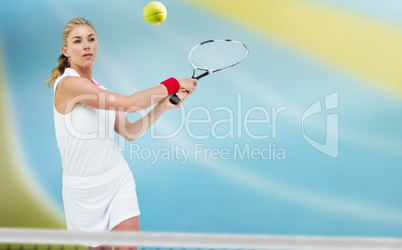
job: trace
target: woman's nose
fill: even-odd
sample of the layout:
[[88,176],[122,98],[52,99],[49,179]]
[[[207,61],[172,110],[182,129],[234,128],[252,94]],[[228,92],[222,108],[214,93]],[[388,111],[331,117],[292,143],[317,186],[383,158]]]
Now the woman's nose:
[[90,47],[90,43],[87,41],[85,41],[84,44],[84,49],[89,49]]

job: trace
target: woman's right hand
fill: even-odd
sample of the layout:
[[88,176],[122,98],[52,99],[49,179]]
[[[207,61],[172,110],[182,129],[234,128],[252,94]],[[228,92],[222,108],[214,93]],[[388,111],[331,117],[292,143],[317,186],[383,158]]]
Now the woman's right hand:
[[177,104],[174,104],[170,102],[170,96],[167,97],[160,101],[157,105],[161,105],[167,109],[173,109],[180,108],[182,104],[187,98],[189,94],[188,93],[185,89],[181,89],[177,91],[176,94],[180,100],[181,101]]
[[194,92],[197,85],[198,80],[197,79],[189,78],[179,78],[177,79],[180,85],[180,89],[183,89],[187,91],[187,93],[192,94]]

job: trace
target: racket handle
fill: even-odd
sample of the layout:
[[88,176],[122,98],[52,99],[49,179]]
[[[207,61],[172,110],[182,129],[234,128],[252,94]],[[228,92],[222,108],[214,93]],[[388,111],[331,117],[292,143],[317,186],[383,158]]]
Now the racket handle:
[[[181,100],[179,98],[176,93],[170,96],[170,102],[175,105],[179,104]],[[194,73],[192,77],[194,79],[196,79],[198,80],[205,76],[209,75],[212,72],[208,71],[206,72],[201,75],[197,77],[194,77]]]
[[170,96],[170,102],[175,105],[179,104],[180,102],[180,101],[179,97],[175,94],[174,94]]

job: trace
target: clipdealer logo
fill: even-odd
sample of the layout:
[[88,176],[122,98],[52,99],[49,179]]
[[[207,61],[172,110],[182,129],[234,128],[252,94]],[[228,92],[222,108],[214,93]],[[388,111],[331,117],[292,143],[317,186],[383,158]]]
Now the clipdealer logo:
[[[242,102],[242,95],[240,91],[237,95],[236,106],[218,106],[211,110],[201,106],[197,106],[187,110],[183,104],[180,110],[179,125],[172,131],[167,131],[158,127],[158,123],[151,126],[149,133],[151,140],[170,140],[184,131],[186,136],[195,142],[190,145],[176,145],[174,141],[168,146],[162,147],[154,147],[150,145],[143,147],[135,143],[128,143],[121,137],[116,138],[121,151],[126,151],[129,144],[129,154],[131,159],[150,160],[154,164],[159,160],[179,160],[183,164],[191,158],[199,160],[286,160],[287,156],[286,151],[276,140],[278,136],[278,126],[281,113],[287,112],[287,106],[278,107],[272,106],[270,110],[262,106],[255,106],[245,109]],[[307,108],[303,113],[301,119],[301,130],[303,138],[313,147],[319,151],[333,158],[338,158],[338,143],[339,137],[338,114],[334,111],[339,108],[339,100],[338,91],[325,97],[323,103],[320,99]],[[69,133],[76,138],[83,139],[115,138],[113,129],[114,118],[104,109],[98,117],[99,123],[92,133],[82,133],[79,128],[80,124],[75,124],[73,120],[67,118],[72,116],[66,116],[65,124]],[[310,125],[305,123],[309,118],[326,114],[325,135],[325,142],[321,143],[309,137],[306,133],[306,128]],[[216,140],[223,140],[232,139],[237,142],[225,147],[218,148],[216,143],[208,146],[209,139]],[[101,101],[106,99],[94,96],[81,96],[81,98]],[[146,116],[147,110],[138,110],[140,116]],[[141,138],[145,134],[139,134],[137,138]],[[100,103],[99,107],[104,107],[104,103]],[[143,127],[148,122],[141,122]],[[243,140],[245,136],[249,140]]]
[[248,143],[243,145],[236,143],[228,147],[224,147],[220,148],[216,147],[210,147],[203,143],[197,143],[189,147],[183,147],[172,142],[169,147],[160,147],[156,148],[148,147],[142,147],[138,144],[130,144],[129,149],[129,158],[131,159],[149,161],[153,164],[155,164],[160,160],[166,161],[167,160],[178,160],[182,165],[187,163],[190,159],[195,160],[212,160],[216,161],[219,160],[223,161],[234,160],[286,160],[286,152],[284,148],[279,147],[274,143],[267,143],[267,145],[263,147],[254,146]]
[[[325,97],[324,104],[323,106],[321,100],[318,101],[313,104],[303,113],[302,118],[302,133],[305,140],[313,147],[319,151],[333,158],[337,158],[339,154],[339,117],[338,113],[333,113],[333,111],[339,108],[339,92],[335,92]],[[325,143],[320,143],[312,139],[306,135],[305,130],[305,121],[310,117],[317,115],[319,115],[324,112],[331,113],[326,115],[326,125]],[[324,108],[321,107],[324,106]]]
[[[169,146],[161,147],[157,147],[149,146],[141,147],[140,144],[133,143],[129,145],[129,151],[130,159],[141,160],[146,160],[154,164],[159,160],[175,160],[185,164],[189,159],[198,160],[286,160],[286,150],[275,142],[278,136],[278,125],[281,114],[288,109],[284,106],[267,108],[262,106],[254,106],[246,109],[243,104],[242,95],[239,91],[237,95],[236,106],[220,106],[216,107],[211,110],[201,106],[197,106],[187,110],[184,104],[181,106],[179,124],[173,130],[167,131],[160,130],[157,124],[150,129],[149,134],[151,139],[166,140],[170,140],[180,133],[185,132],[185,136],[195,142],[184,146],[172,141]],[[216,140],[222,140],[233,139],[233,143],[229,144],[225,143],[221,148],[215,143],[210,143],[209,139]]]

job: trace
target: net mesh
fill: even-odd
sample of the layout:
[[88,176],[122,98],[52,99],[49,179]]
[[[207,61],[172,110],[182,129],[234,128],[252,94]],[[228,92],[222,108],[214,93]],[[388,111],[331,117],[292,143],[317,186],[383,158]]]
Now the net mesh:
[[376,249],[391,250],[402,249],[402,239],[396,238],[368,238],[334,237],[296,236],[243,235],[217,234],[194,234],[172,233],[128,232],[69,232],[57,230],[10,229],[0,228],[0,249],[9,250],[29,249],[36,250],[44,249],[53,250],[76,250],[87,249],[86,244],[91,245],[112,246],[116,250],[119,246],[130,247],[138,247],[138,250],[163,250],[184,249],[188,250],[197,249],[276,249],[300,250],[304,249],[319,250],[355,250],[359,249],[363,250],[372,250]]
[[[0,244],[0,250],[86,250],[89,248],[83,245],[67,245],[47,244],[22,244],[10,243],[6,244],[2,243],[4,244]],[[142,249],[137,249],[140,250]]]
[[243,60],[248,55],[248,51],[246,47],[242,43],[234,41],[220,40],[214,40],[216,41],[206,42],[201,44],[193,49],[190,53],[189,58],[191,65],[195,68],[209,70],[217,70],[229,67],[237,64]]

